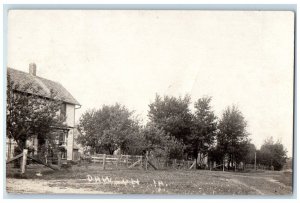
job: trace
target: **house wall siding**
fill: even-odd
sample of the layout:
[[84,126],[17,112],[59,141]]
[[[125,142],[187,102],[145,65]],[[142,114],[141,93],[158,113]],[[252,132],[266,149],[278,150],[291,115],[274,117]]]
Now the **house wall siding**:
[[71,104],[66,104],[66,122],[68,126],[73,127],[75,126],[75,105]]
[[74,131],[73,127],[75,126],[75,105],[70,104],[66,104],[66,124],[70,127],[71,127],[68,133],[67,148],[67,160],[72,160],[73,158],[74,139]]

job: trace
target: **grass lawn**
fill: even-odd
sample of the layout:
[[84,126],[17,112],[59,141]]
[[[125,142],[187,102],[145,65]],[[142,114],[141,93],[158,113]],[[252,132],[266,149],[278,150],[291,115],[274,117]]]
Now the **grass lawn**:
[[43,193],[102,194],[185,194],[208,195],[292,195],[292,172],[265,171],[244,173],[238,172],[207,171],[203,170],[152,170],[126,169],[102,170],[100,165],[91,165],[87,167],[75,165],[71,168],[54,171],[45,167],[28,167],[26,174],[22,177],[12,169],[7,168],[7,180],[6,184],[8,192],[17,193]]

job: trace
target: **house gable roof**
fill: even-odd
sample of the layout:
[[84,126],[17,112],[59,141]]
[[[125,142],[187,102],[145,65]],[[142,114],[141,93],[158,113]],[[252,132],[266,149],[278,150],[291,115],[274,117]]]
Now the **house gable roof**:
[[[7,68],[7,74],[10,75],[10,79],[15,83],[13,84],[19,84],[21,88],[28,84],[32,84],[35,87],[40,89],[39,93],[37,94],[40,96],[49,98],[50,96],[50,92],[51,88],[57,95],[56,95],[58,99],[64,101],[64,102],[76,105],[80,105],[78,101],[59,83],[43,78],[36,76],[34,76],[28,73],[11,68]],[[14,90],[18,90],[20,89],[15,89],[17,88],[13,86]],[[33,92],[29,92],[27,93],[31,93]]]

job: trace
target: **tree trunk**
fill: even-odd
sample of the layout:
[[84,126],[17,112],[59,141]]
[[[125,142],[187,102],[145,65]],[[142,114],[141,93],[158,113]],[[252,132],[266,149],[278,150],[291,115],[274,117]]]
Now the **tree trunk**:
[[8,153],[7,160],[10,160],[11,156],[11,143],[12,145],[11,140],[9,137]]
[[197,148],[194,153],[194,157],[196,160],[195,166],[197,170],[198,163],[198,161],[199,151],[200,151],[199,148]]
[[195,157],[196,163],[195,164],[197,170],[198,162],[198,156],[199,154],[198,149]]
[[224,158],[223,156],[223,173],[224,171],[225,165],[224,167],[225,163]]

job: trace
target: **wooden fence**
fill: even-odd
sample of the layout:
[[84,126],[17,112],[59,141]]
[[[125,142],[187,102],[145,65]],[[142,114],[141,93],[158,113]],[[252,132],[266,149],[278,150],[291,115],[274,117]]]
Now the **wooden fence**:
[[143,156],[125,155],[112,155],[100,154],[96,154],[92,156],[91,155],[91,159],[92,163],[97,164],[101,164],[103,169],[110,168],[122,168],[120,167],[131,168],[138,167],[141,169],[143,166]]
[[100,164],[102,165],[102,169],[113,168],[137,168],[141,169],[143,168],[146,170],[153,169],[157,170],[158,169],[195,169],[196,165],[195,161],[191,160],[180,160],[174,159],[168,160],[150,157],[146,156],[123,155],[112,155],[100,154],[96,154],[90,157],[93,164]]
[[[272,169],[268,166],[263,165],[259,164],[257,164],[256,167],[257,170],[270,170]],[[255,165],[253,164],[245,164],[245,169],[255,169]]]
[[43,161],[35,157],[28,155],[28,149],[23,149],[23,152],[20,154],[6,161],[6,165],[10,164],[11,163],[20,159],[21,160],[20,169],[21,174],[24,174],[26,169],[26,165],[27,165],[29,159],[37,163],[41,164],[50,168],[54,170],[59,170],[61,166],[61,162],[60,158],[58,162],[58,166],[56,166],[46,163]]
[[174,170],[187,169],[185,170],[195,169],[196,167],[196,165],[195,160],[185,160],[173,159],[167,160],[156,158],[151,158],[150,160],[152,164],[156,166],[157,169],[176,169]]

